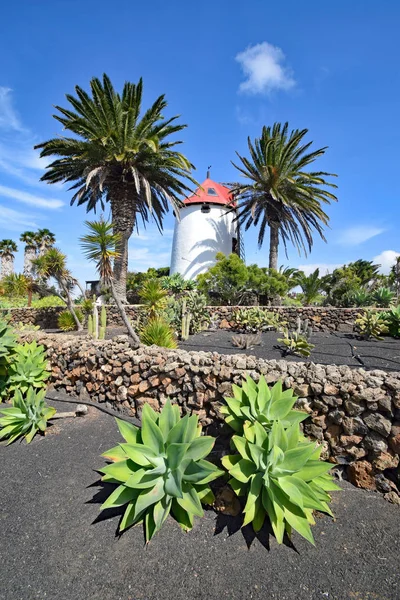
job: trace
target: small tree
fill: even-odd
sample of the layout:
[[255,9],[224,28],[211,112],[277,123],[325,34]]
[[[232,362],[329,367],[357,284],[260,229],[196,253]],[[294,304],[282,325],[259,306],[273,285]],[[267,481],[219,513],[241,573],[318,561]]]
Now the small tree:
[[253,264],[248,267],[248,271],[249,277],[248,281],[249,289],[259,297],[260,304],[269,304],[275,301],[278,297],[283,296],[288,292],[288,285],[286,277],[282,274],[275,270],[263,267]]
[[140,344],[140,340],[133,328],[118,294],[114,284],[113,266],[113,262],[119,255],[117,248],[120,243],[120,237],[118,233],[113,233],[113,225],[101,219],[98,221],[86,221],[85,224],[89,232],[80,238],[82,248],[86,257],[91,261],[95,262],[96,268],[102,282],[110,288],[113,297],[125,326],[137,348]]
[[248,270],[245,264],[239,256],[233,253],[226,257],[223,253],[219,253],[215,256],[217,261],[215,265],[209,268],[207,272],[199,275],[197,279],[198,283],[198,290],[208,296],[213,295],[219,297],[222,302],[229,305],[240,304],[247,290],[248,278]]
[[55,294],[65,302],[75,321],[78,331],[81,331],[83,327],[74,309],[74,305],[71,294],[73,287],[78,284],[77,280],[72,276],[71,272],[67,269],[66,262],[66,256],[57,248],[51,247],[40,256],[33,260],[32,264],[35,269],[38,276],[45,282],[50,278],[55,279],[59,287],[59,291]]
[[321,289],[321,280],[319,277],[319,269],[317,268],[314,272],[307,276],[303,273],[298,279],[298,283],[302,289],[304,301],[304,305],[309,305],[313,303],[318,296]]

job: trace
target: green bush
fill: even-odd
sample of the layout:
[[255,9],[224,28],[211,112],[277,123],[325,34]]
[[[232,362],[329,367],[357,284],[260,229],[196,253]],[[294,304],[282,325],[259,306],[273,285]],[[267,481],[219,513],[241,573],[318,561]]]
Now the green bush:
[[163,289],[167,290],[174,294],[179,294],[185,291],[189,291],[195,289],[197,285],[195,281],[191,280],[185,280],[180,273],[175,273],[175,274],[163,277],[162,276],[161,283]]
[[122,443],[103,454],[105,458],[114,462],[99,471],[104,474],[102,480],[119,484],[101,507],[105,509],[128,505],[119,526],[119,530],[123,531],[132,525],[144,522],[146,543],[159,531],[170,513],[185,531],[192,529],[195,516],[203,516],[202,503],[211,504],[215,499],[208,484],[224,473],[205,459],[212,449],[215,441],[212,437],[202,436],[197,415],[180,418],[179,407],[168,400],[161,413],[155,413],[147,403],[143,408],[141,429],[117,419],[119,429],[126,443]]
[[389,307],[395,297],[395,293],[388,288],[384,287],[381,287],[373,292],[372,298],[375,304],[379,307]]
[[[65,306],[65,303],[57,296],[52,295],[50,296],[46,296],[42,298],[34,297],[32,301],[32,308],[43,308],[52,307]],[[14,298],[2,296],[0,299],[0,308],[18,308],[27,307],[28,302],[27,298]]]
[[206,273],[200,274],[197,278],[198,290],[206,296],[216,298],[219,303],[234,305],[241,303],[245,293],[248,291],[248,270],[242,259],[236,254],[230,254],[228,257],[221,253],[217,253],[216,258],[216,264],[208,269]]
[[373,338],[377,340],[383,340],[382,334],[385,334],[389,332],[388,326],[385,317],[385,313],[380,313],[367,308],[363,313],[358,314],[355,322],[356,330],[366,339]]
[[233,397],[225,398],[226,406],[221,407],[220,412],[226,415],[225,421],[235,432],[243,433],[243,426],[246,421],[254,422],[255,421],[259,422],[267,431],[271,429],[273,423],[278,420],[281,422],[284,427],[288,427],[295,423],[298,424],[308,417],[307,413],[297,410],[292,410],[297,398],[293,394],[293,390],[289,389],[285,391],[282,390],[282,382],[278,381],[271,389],[269,388],[263,375],[259,379],[258,385],[249,375],[241,386],[232,385]]
[[159,317],[155,317],[150,319],[140,332],[140,341],[146,346],[155,345],[172,349],[177,348],[177,342],[173,331],[168,322],[167,323],[163,317]]
[[47,369],[48,363],[44,347],[34,341],[30,343],[20,344],[16,346],[9,362],[7,378],[5,383],[7,396],[18,390],[25,395],[31,387],[38,390],[46,387],[46,382],[50,375]]
[[400,306],[393,307],[387,312],[383,313],[382,318],[385,321],[388,328],[389,335],[393,337],[400,337]]
[[278,314],[272,312],[268,312],[258,307],[252,307],[250,308],[241,308],[233,312],[232,319],[233,322],[236,327],[248,331],[256,332],[270,328],[279,329],[283,324]]
[[328,504],[331,499],[327,492],[339,489],[328,473],[333,465],[319,460],[322,448],[306,440],[301,434],[297,422],[285,430],[281,422],[274,422],[269,433],[265,429],[258,421],[251,423],[245,423],[244,436],[232,436],[232,442],[238,454],[224,456],[221,463],[228,471],[231,478],[229,483],[238,496],[246,496],[244,526],[251,523],[255,531],[259,531],[268,515],[278,543],[282,543],[285,532],[290,536],[293,529],[314,545],[314,541],[310,526],[314,524],[313,511],[318,510],[333,516]]
[[20,390],[16,390],[12,402],[13,406],[10,408],[0,408],[0,413],[4,416],[0,418],[0,439],[8,439],[8,444],[10,444],[21,436],[25,436],[27,443],[30,443],[37,432],[45,432],[47,425],[47,421],[56,414],[56,409],[48,406],[45,401],[45,390],[36,391],[32,386],[27,390],[25,399]]
[[[57,322],[59,329],[66,332],[76,330],[77,328],[75,320],[72,314],[69,310],[65,310],[59,314]],[[82,323],[84,319],[83,313],[78,309],[74,309],[79,321]]]

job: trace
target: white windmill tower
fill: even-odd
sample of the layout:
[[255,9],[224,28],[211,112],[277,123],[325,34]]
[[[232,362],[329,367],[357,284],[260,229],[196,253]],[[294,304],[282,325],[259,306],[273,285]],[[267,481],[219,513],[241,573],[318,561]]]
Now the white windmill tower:
[[242,247],[238,225],[235,219],[237,213],[228,206],[232,199],[229,188],[210,179],[210,173],[207,171],[207,178],[191,197],[186,198],[180,211],[180,218],[175,221],[171,258],[170,274],[179,273],[187,280],[194,279],[199,275],[215,264],[218,251],[228,255],[233,252],[241,254]]

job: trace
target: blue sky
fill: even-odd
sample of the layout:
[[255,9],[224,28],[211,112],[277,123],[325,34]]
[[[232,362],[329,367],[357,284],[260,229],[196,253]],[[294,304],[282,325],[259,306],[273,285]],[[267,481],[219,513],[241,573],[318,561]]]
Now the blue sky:
[[[145,106],[164,92],[169,103],[168,114],[181,114],[188,127],[182,135],[184,152],[198,168],[194,175],[202,182],[209,164],[215,181],[229,181],[237,178],[230,162],[237,152],[245,154],[247,136],[258,137],[264,124],[288,120],[292,128],[308,128],[316,147],[330,146],[318,167],[338,174],[338,203],[328,208],[332,227],[327,232],[328,245],[317,239],[310,257],[301,257],[291,248],[287,260],[282,249],[279,262],[312,270],[316,264],[325,270],[361,257],[380,261],[386,270],[400,249],[399,235],[398,142],[400,135],[399,104],[400,85],[399,48],[400,5],[397,1],[343,0],[327,3],[319,1],[272,3],[261,0],[228,0],[193,2],[153,0],[152,4],[121,0],[113,5],[103,0],[44,0],[40,3],[23,0],[3,6],[0,27],[0,238],[9,237],[17,240],[22,230],[46,226],[56,233],[58,244],[68,255],[70,268],[82,281],[94,275],[93,268],[82,258],[78,240],[86,214],[84,209],[69,206],[70,193],[62,188],[38,182],[45,164],[32,149],[33,144],[61,133],[61,126],[52,118],[53,104],[67,105],[63,94],[72,92],[76,84],[87,88],[90,77],[107,72],[118,89],[125,80],[137,81],[142,75],[145,87]],[[153,226],[132,239],[130,246],[130,270],[168,265],[173,227],[172,213],[165,220],[165,235],[161,237]],[[255,228],[245,238],[247,263],[267,264],[268,244],[258,251]],[[22,243],[16,265],[22,266]]]

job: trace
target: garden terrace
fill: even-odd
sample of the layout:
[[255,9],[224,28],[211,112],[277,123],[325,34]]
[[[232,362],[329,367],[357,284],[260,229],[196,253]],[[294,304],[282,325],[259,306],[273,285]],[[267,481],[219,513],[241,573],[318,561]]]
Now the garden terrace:
[[[384,501],[380,495],[353,488],[346,482],[342,482],[343,492],[334,492],[332,506],[336,521],[320,514],[314,527],[316,548],[296,534],[293,544],[278,545],[266,525],[256,538],[250,526],[240,529],[242,517],[231,517],[206,509],[204,519],[196,519],[194,529],[185,536],[173,519],[168,519],[155,539],[144,548],[142,527],[134,527],[118,538],[114,537],[122,510],[111,509],[99,515],[99,506],[108,496],[110,484],[100,484],[95,470],[104,464],[99,455],[118,441],[120,437],[113,418],[89,407],[88,417],[73,420],[63,419],[49,429],[46,437],[36,437],[29,447],[23,443],[3,448],[2,481],[0,495],[2,559],[0,578],[0,597],[5,599],[106,600],[142,598],[147,600],[228,599],[233,600],[274,598],[287,600],[358,599],[398,600],[399,508]],[[51,402],[59,410],[72,410],[75,405]]]
[[[46,347],[52,370],[50,381],[54,389],[87,400],[103,403],[138,417],[145,402],[160,411],[168,396],[181,407],[181,413],[197,413],[202,424],[220,430],[223,423],[223,416],[220,412],[224,396],[231,395],[233,383],[240,384],[244,375],[250,374],[256,381],[262,373],[270,384],[282,379],[285,388],[293,388],[298,398],[297,406],[307,411],[310,416],[304,424],[305,432],[323,444],[325,457],[336,463],[349,465],[349,475],[356,484],[377,489],[376,475],[396,477],[400,451],[400,373],[381,370],[368,371],[343,365],[339,366],[277,360],[267,360],[243,354],[219,354],[215,352],[188,352],[184,349],[176,350],[142,346],[132,350],[128,336],[118,336],[112,340],[98,341],[83,337],[63,335],[51,335],[39,332],[21,333],[20,338],[30,341],[34,339]],[[397,494],[395,483],[392,491],[389,477],[386,492]]]

